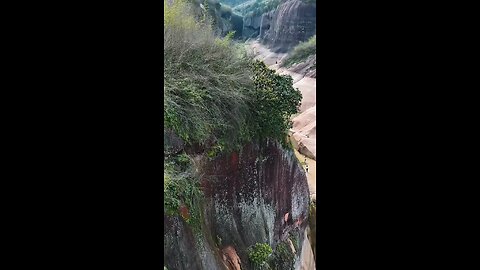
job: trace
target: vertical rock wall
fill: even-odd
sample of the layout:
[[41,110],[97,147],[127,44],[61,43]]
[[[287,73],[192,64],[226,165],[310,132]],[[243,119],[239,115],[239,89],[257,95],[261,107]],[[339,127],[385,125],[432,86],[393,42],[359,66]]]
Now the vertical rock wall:
[[263,42],[271,47],[275,52],[286,52],[302,41],[305,41],[316,33],[316,3],[306,3],[300,0],[288,0],[279,5],[276,10],[272,11],[269,17],[272,17],[269,28],[265,33],[263,38]]
[[[273,248],[293,234],[297,235],[299,247],[303,247],[304,233],[308,224],[309,204],[309,192],[305,174],[291,150],[285,150],[275,142],[267,142],[261,145],[255,144],[246,145],[242,151],[210,160],[203,156],[198,156],[196,162],[201,181],[201,185],[205,195],[205,201],[203,207],[203,223],[201,233],[196,235],[181,218],[165,216],[165,262],[168,269],[235,269],[233,265],[240,261],[242,269],[252,269],[248,262],[247,248],[256,243],[268,243]],[[228,255],[234,253],[235,263]],[[296,252],[296,259],[299,260],[301,252]]]

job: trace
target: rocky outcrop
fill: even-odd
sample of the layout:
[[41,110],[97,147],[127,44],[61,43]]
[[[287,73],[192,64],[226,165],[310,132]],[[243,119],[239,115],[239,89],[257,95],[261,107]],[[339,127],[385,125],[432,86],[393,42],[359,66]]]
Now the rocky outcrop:
[[248,16],[243,18],[243,36],[246,38],[253,38],[258,36],[260,27],[261,17],[262,16]]
[[316,54],[309,56],[306,60],[300,63],[295,64],[288,68],[289,71],[296,73],[301,74],[305,77],[316,78]]
[[218,2],[218,0],[208,0],[208,8],[205,7],[202,0],[196,0],[191,2],[194,14],[199,20],[203,20],[206,14],[208,14],[212,20],[212,24],[214,32],[217,36],[226,36],[229,32],[234,31],[235,33],[234,38],[241,38],[243,30],[243,18],[242,16],[231,11],[232,10],[223,9],[224,4]]
[[271,22],[273,17],[272,16],[273,12],[269,12],[260,15],[254,16],[250,16],[244,17],[243,27],[244,37],[248,38],[257,37],[264,37],[266,32],[270,27]]
[[305,230],[308,225],[309,207],[309,191],[305,173],[299,164],[292,150],[286,150],[273,141],[260,144],[248,144],[240,151],[211,160],[202,155],[196,155],[195,162],[201,181],[201,186],[205,196],[201,216],[201,232],[195,232],[181,217],[164,215],[165,228],[164,257],[167,268],[171,270],[180,269],[239,269],[253,269],[248,260],[247,248],[256,243],[267,243],[274,249],[281,243],[292,243],[296,250],[294,256],[296,267],[300,267],[299,260],[303,253]]
[[307,3],[301,0],[285,0],[274,10],[263,15],[267,20],[263,25],[263,29],[267,29],[261,38],[263,43],[269,46],[274,52],[286,52],[301,42],[305,41],[316,33],[316,3]]

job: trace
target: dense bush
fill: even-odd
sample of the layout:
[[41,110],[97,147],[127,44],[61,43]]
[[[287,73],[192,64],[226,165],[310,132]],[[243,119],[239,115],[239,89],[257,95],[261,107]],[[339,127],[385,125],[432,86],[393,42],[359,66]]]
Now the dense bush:
[[311,55],[317,54],[316,53],[316,35],[314,35],[306,42],[302,42],[295,47],[292,52],[290,52],[282,63],[282,66],[286,66],[287,67],[297,63],[299,63],[305,60]]
[[200,206],[203,194],[200,188],[198,180],[194,176],[189,158],[186,154],[181,154],[171,159],[165,160],[164,165],[164,208],[167,215],[178,215],[182,206],[188,211],[188,215],[183,217],[187,223],[193,225],[193,228],[198,230],[200,225]]
[[248,256],[253,265],[258,266],[262,265],[266,262],[268,258],[272,253],[272,249],[268,244],[264,243],[256,243],[256,244],[248,248],[247,253],[248,251]]
[[165,127],[173,129],[178,135],[188,143],[197,142],[204,142],[209,139],[216,141],[222,137],[235,141],[235,136],[237,132],[245,122],[248,114],[248,107],[245,95],[246,89],[254,87],[248,69],[249,61],[242,52],[240,48],[231,44],[230,37],[223,39],[215,38],[209,22],[197,22],[191,23],[192,17],[187,5],[181,1],[176,1],[170,6],[165,6],[165,14],[171,14],[170,10],[182,9],[184,12],[176,12],[177,16],[170,20],[170,16],[165,15],[164,34],[164,121]]
[[268,261],[269,264],[272,269],[293,270],[295,269],[294,265],[295,261],[295,255],[291,250],[287,241],[286,241],[279,243],[276,247],[271,257]]
[[283,143],[287,132],[292,124],[290,120],[291,115],[297,113],[302,96],[299,90],[292,87],[293,81],[290,76],[280,75],[276,74],[274,70],[270,69],[261,61],[256,61],[251,64],[254,74],[253,78],[255,86],[254,91],[252,91],[252,104],[255,109],[252,126],[258,133],[258,138],[274,138]]

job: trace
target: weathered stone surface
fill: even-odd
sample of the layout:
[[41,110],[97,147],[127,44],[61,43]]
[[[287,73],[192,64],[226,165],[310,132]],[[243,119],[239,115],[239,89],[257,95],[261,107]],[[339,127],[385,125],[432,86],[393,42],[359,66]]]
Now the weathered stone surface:
[[306,60],[300,63],[295,64],[288,68],[289,71],[304,75],[305,77],[316,78],[316,54],[309,56]]
[[[248,262],[247,247],[259,242],[269,243],[274,249],[279,242],[286,241],[292,232],[300,236],[298,247],[302,247],[304,231],[308,225],[309,205],[309,192],[305,173],[291,150],[285,150],[275,142],[267,142],[261,145],[252,144],[246,145],[242,151],[219,157],[212,161],[203,157],[196,160],[201,178],[201,185],[205,195],[205,201],[203,207],[203,228],[200,236],[194,237],[190,229],[181,218],[164,216],[165,224],[164,234],[166,238],[164,258],[168,269],[225,269],[226,265],[221,251],[228,247],[228,250],[235,250],[235,263],[241,263],[241,269],[252,269]],[[296,255],[299,260],[300,252]]]
[[264,27],[268,28],[262,36],[262,42],[270,47],[274,52],[286,52],[292,48],[300,42],[305,41],[316,33],[316,3],[306,3],[300,0],[286,0],[273,11],[266,14],[266,18],[271,18],[271,21],[264,23]]
[[270,12],[255,16],[244,17],[243,28],[244,33],[244,37],[248,38],[255,37],[261,37],[265,36],[266,31],[270,28],[270,25],[273,17],[272,17],[274,13]]
[[227,265],[229,270],[241,270],[241,261],[236,252],[235,248],[232,247],[232,246],[228,246],[222,249],[223,256],[223,260],[226,265]]
[[257,16],[250,16],[244,17],[244,26],[246,27],[250,27],[258,30],[260,26],[261,19],[261,15]]

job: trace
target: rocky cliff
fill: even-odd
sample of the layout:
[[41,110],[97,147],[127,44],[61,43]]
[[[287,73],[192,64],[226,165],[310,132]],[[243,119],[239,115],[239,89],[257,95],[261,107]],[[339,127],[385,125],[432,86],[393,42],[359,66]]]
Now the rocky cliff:
[[[181,215],[164,215],[165,228],[164,257],[165,265],[169,270],[182,269],[241,269],[254,269],[249,262],[247,248],[256,243],[267,243],[274,249],[270,263],[277,269],[301,269],[300,257],[310,256],[309,244],[304,244],[309,213],[309,192],[305,174],[291,150],[286,150],[274,141],[259,144],[248,144],[242,150],[211,159],[200,153],[198,149],[192,152],[204,199],[201,209],[201,223],[199,229],[195,229],[184,221]],[[187,216],[189,209],[183,209]]]
[[305,41],[316,33],[316,3],[309,3],[299,0],[286,0],[278,6],[275,10],[263,15],[273,19],[269,22],[268,30],[265,32],[265,36],[261,37],[264,43],[270,46],[275,52],[285,52],[292,48],[300,42]]
[[244,17],[244,36],[248,38],[253,36],[257,36],[261,39],[262,43],[266,45],[273,51],[280,53],[284,53],[291,49],[300,42],[305,41],[312,36],[316,34],[316,3],[299,0],[283,0],[275,9],[257,16],[249,17]]

